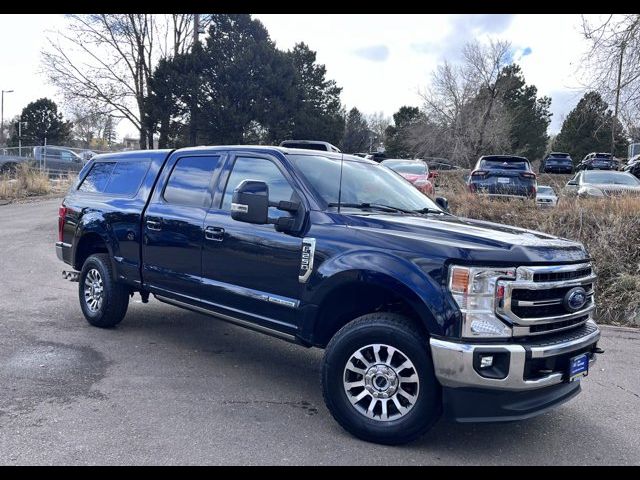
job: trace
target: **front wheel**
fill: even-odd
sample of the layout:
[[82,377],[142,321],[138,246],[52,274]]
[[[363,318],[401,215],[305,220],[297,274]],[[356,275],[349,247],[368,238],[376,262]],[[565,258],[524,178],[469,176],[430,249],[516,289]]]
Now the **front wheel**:
[[91,325],[102,328],[108,328],[113,327],[120,323],[126,314],[129,300],[129,291],[125,286],[116,282],[108,254],[93,254],[85,261],[79,277],[79,298],[82,311],[86,319]]
[[375,313],[362,316],[343,327],[332,339],[326,349],[322,373],[323,394],[327,407],[340,425],[355,436],[364,440],[389,445],[406,443],[420,437],[437,421],[441,412],[441,389],[435,377],[428,347],[428,340],[410,320],[400,315],[388,313]]

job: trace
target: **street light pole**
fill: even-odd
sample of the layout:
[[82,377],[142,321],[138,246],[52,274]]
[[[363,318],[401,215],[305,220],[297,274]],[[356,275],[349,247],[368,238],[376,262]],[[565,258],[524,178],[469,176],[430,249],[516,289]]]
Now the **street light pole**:
[[12,90],[2,90],[1,96],[0,117],[0,133],[2,142],[4,145],[4,139],[5,141],[4,134],[4,94],[7,93],[11,93],[14,91]]

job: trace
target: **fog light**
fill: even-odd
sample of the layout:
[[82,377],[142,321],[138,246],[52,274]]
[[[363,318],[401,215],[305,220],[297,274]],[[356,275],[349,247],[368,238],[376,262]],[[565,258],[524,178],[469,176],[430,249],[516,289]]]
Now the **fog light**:
[[482,369],[491,367],[493,364],[493,356],[481,356],[480,359],[480,368]]
[[503,379],[507,377],[509,372],[510,358],[510,353],[508,350],[499,348],[487,348],[481,347],[475,349],[473,356],[473,368],[481,377],[495,379]]

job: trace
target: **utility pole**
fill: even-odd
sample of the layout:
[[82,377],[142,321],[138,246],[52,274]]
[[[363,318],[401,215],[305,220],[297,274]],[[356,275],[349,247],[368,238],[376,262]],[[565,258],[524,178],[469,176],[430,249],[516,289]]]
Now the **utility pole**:
[[5,140],[4,131],[4,94],[7,93],[11,93],[14,91],[12,90],[2,90],[1,94],[0,119],[0,141],[1,141],[3,145]]
[[200,15],[198,14],[194,14],[194,18],[193,37],[193,42],[194,46],[199,42],[200,24]]
[[19,152],[19,157],[21,157],[21,139],[22,133],[21,135],[22,124],[25,124],[25,126],[27,122],[24,122],[19,119],[18,124],[18,134]]
[[611,135],[611,152],[612,158],[614,157],[615,147],[615,134],[616,126],[618,115],[619,107],[619,103],[621,84],[621,78],[622,72],[624,51],[626,46],[626,41],[622,41],[618,69],[615,107],[614,116],[612,120]]

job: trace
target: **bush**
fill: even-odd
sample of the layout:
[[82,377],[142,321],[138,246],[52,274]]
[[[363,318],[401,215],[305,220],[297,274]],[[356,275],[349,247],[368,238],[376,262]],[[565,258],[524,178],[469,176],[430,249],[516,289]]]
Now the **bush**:
[[592,258],[598,278],[596,295],[598,307],[597,318],[604,323],[640,326],[640,198],[622,197],[606,199],[583,199],[562,197],[556,208],[538,209],[530,202],[516,200],[506,201],[497,201],[458,190],[446,195],[449,201],[451,212],[459,216],[484,220],[536,230],[583,243]]
[[22,163],[17,166],[14,172],[4,174],[0,179],[0,199],[12,199],[36,195],[43,195],[51,192],[51,184],[47,174],[32,168],[27,163]]

